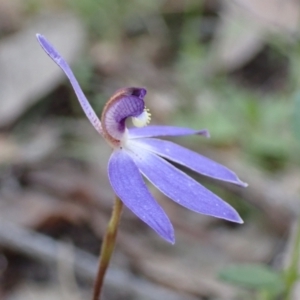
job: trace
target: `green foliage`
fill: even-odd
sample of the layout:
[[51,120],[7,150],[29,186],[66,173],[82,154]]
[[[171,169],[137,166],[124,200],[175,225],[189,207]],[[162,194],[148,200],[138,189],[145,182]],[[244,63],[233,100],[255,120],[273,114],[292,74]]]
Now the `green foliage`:
[[69,5],[79,13],[86,22],[89,28],[91,34],[97,37],[102,37],[108,39],[117,40],[121,38],[128,23],[135,19],[138,20],[143,15],[150,14],[157,11],[161,5],[161,2],[157,0],[153,1],[137,0],[126,1],[120,0],[84,0],[86,1],[78,0],[66,0]]
[[300,92],[299,92],[295,95],[294,100],[294,108],[292,116],[292,126],[293,132],[295,136],[299,141],[300,139]]
[[209,143],[219,146],[241,147],[243,152],[248,154],[249,158],[263,168],[272,172],[283,167],[290,160],[299,161],[295,155],[294,146],[295,143],[289,127],[292,104],[286,103],[285,96],[280,94],[269,96],[265,96],[263,100],[258,94],[235,86],[228,81],[224,80],[217,83],[208,83],[204,89],[197,98],[197,103],[190,103],[190,108],[188,112],[179,111],[177,115],[177,122],[184,126],[190,126],[196,128],[204,127],[209,129],[212,137]]
[[255,290],[261,292],[261,294],[268,295],[267,299],[268,298],[274,297],[282,292],[284,288],[284,283],[280,274],[267,267],[263,265],[246,264],[244,265],[232,265],[227,267],[222,270],[219,274],[220,279],[228,282],[251,290]]

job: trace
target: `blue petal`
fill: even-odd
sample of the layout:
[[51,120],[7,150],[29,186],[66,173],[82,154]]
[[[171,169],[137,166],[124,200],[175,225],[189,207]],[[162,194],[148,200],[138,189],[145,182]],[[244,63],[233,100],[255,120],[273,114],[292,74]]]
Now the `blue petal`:
[[193,211],[223,219],[239,223],[243,223],[243,222],[236,210],[220,198],[194,180],[183,172],[177,169],[172,165],[157,155],[142,148],[129,144],[129,149],[133,151],[131,155],[134,161],[144,176],[156,187],[167,196],[179,204]]
[[151,137],[166,136],[175,136],[194,135],[202,135],[206,137],[209,137],[209,133],[206,129],[200,130],[195,130],[188,128],[179,127],[171,126],[145,126],[147,127],[137,128],[130,128],[129,131],[129,137],[130,139],[143,138]]
[[108,176],[113,189],[116,194],[128,208],[142,220],[157,232],[161,237],[174,244],[175,240],[173,227],[169,219],[163,210],[152,196],[149,191],[137,167],[132,159],[125,150],[118,150],[113,152],[110,158],[108,166]]
[[146,149],[172,161],[187,167],[194,171],[206,176],[236,184],[245,187],[248,185],[241,181],[234,172],[212,160],[201,155],[188,149],[171,142],[158,139],[150,138],[148,139],[135,139],[130,141],[130,143],[134,143],[138,146],[142,148]]
[[101,123],[88,101],[81,89],[72,71],[67,63],[63,58],[57,51],[48,41],[43,35],[37,34],[36,36],[38,40],[43,49],[49,56],[64,72],[68,78],[77,96],[81,106],[91,123],[97,131],[101,134],[102,132]]

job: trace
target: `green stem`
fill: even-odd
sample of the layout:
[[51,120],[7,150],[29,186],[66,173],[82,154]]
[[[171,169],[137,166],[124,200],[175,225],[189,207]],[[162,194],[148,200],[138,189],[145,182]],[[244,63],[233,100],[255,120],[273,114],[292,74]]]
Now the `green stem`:
[[292,257],[289,265],[285,273],[285,280],[286,284],[285,293],[285,298],[286,300],[290,300],[292,296],[293,287],[296,282],[298,278],[299,254],[300,256],[300,217],[297,221],[296,234],[293,248]]
[[120,199],[116,195],[116,198],[113,210],[110,221],[109,221],[105,235],[102,244],[99,262],[98,269],[94,286],[93,295],[93,300],[100,300],[100,296],[102,288],[105,275],[114,249],[117,233],[118,227],[120,220],[123,204]]

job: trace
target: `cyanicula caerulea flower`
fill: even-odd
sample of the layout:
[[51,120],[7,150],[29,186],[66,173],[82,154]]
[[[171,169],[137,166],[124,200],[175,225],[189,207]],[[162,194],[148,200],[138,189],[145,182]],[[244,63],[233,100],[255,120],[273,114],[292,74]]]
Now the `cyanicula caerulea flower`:
[[[152,196],[143,180],[143,176],[165,195],[177,203],[193,211],[238,223],[244,223],[235,209],[182,171],[172,165],[169,161],[177,163],[203,175],[242,186],[247,186],[234,173],[225,167],[209,159],[170,141],[155,138],[159,136],[209,135],[206,130],[197,131],[192,129],[169,126],[152,126],[140,127],[149,124],[150,115],[145,106],[144,98],[146,94],[146,89],[133,87],[120,89],[109,100],[103,110],[100,121],[82,91],[68,64],[47,40],[41,35],[37,34],[37,39],[44,50],[65,73],[69,80],[87,117],[98,132],[108,143],[113,149],[108,165],[108,177],[114,192],[128,208],[162,237],[171,243],[175,241],[173,227],[165,212]],[[126,120],[130,116],[136,128],[126,128]]]

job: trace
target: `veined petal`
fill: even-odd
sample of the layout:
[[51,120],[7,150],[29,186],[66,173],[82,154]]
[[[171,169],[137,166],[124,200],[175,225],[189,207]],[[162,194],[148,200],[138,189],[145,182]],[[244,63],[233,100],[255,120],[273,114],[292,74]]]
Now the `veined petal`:
[[142,220],[152,228],[162,237],[171,243],[175,242],[173,226],[164,211],[159,205],[150,193],[141,175],[139,170],[132,159],[128,154],[126,150],[120,150],[114,151],[110,158],[108,166],[108,176],[113,189],[116,194],[128,208]]
[[238,178],[236,174],[227,168],[218,163],[195,152],[183,147],[169,141],[162,140],[153,138],[146,138],[144,139],[138,139],[130,140],[130,143],[135,143],[139,147],[146,149],[172,161],[182,165],[189,168],[194,171],[206,176],[214,178],[220,180],[236,184],[244,187],[248,186]]
[[40,44],[44,50],[48,55],[64,72],[68,78],[76,94],[81,106],[89,120],[96,130],[102,135],[102,130],[101,123],[99,119],[90,105],[87,99],[81,89],[72,71],[67,63],[63,58],[57,51],[48,41],[43,35],[37,34],[36,36]]
[[130,139],[143,138],[151,137],[166,136],[175,136],[194,135],[202,135],[206,137],[209,137],[209,133],[207,129],[199,130],[195,130],[188,128],[179,127],[171,126],[145,126],[147,127],[137,128],[130,128],[129,131],[129,137]]
[[177,203],[193,211],[223,219],[239,223],[243,223],[243,222],[238,213],[231,206],[183,172],[177,169],[172,165],[157,155],[145,149],[138,147],[135,145],[129,146],[131,151],[133,151],[131,155],[134,161],[144,176],[156,187],[163,193]]
[[145,109],[144,98],[146,94],[146,90],[143,88],[129,87],[118,90],[109,100],[106,104],[103,110],[101,118],[103,129],[104,137],[112,143],[112,144],[117,143],[121,140],[125,132],[125,122],[128,117],[137,117],[141,115]]

